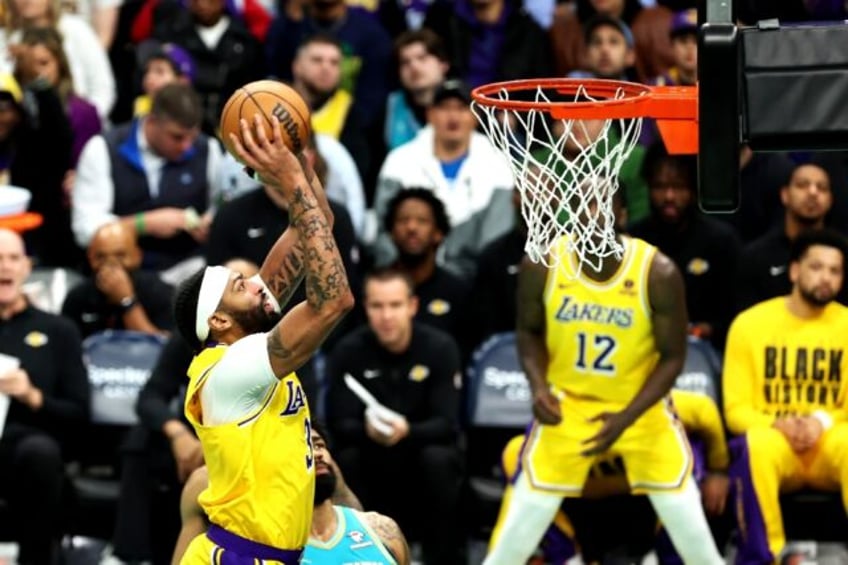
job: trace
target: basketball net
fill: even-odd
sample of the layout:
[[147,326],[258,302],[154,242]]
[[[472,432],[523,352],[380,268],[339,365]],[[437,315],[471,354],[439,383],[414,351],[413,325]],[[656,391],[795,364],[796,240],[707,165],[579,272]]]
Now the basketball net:
[[[619,188],[619,171],[640,137],[642,118],[581,120],[552,118],[545,106],[553,102],[539,85],[532,100],[540,106],[532,109],[501,109],[477,100],[472,103],[472,109],[491,142],[509,161],[521,199],[521,214],[527,226],[526,252],[531,260],[552,269],[558,268],[563,258],[573,256],[576,261],[568,271],[575,277],[586,264],[599,271],[605,258],[611,256],[622,257],[623,249],[616,236],[613,202],[615,193]],[[573,101],[597,101],[580,85]],[[490,96],[496,100],[509,100],[510,92],[504,88]],[[620,90],[613,98],[605,96],[604,101],[625,98]],[[526,90],[520,100],[528,101]]]

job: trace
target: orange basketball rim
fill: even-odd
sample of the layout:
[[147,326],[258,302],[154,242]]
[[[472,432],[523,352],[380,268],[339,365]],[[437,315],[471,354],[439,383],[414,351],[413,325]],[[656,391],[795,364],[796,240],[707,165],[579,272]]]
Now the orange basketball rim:
[[[472,91],[472,97],[476,104],[514,112],[543,111],[555,119],[567,120],[630,119],[653,118],[670,154],[694,154],[698,152],[698,86],[653,86],[630,82],[604,79],[564,78],[545,79],[530,79],[493,83],[480,86]],[[544,99],[539,99],[539,92],[545,93]]]

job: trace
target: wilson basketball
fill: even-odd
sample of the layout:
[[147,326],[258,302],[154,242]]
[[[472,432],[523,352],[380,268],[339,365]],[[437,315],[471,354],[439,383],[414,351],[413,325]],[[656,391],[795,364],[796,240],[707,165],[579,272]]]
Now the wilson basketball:
[[224,106],[220,119],[220,138],[229,152],[235,155],[229,134],[234,133],[241,141],[241,131],[239,121],[242,117],[254,129],[254,117],[257,113],[262,116],[266,135],[270,140],[272,133],[272,118],[279,121],[284,142],[293,152],[298,153],[307,145],[310,132],[310,111],[302,98],[295,90],[283,83],[273,80],[261,80],[246,84],[235,91]]

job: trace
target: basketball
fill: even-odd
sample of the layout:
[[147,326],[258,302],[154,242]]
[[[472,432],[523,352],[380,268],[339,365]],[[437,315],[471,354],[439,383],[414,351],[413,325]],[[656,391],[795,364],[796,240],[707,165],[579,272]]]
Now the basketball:
[[281,131],[284,142],[293,152],[298,153],[307,146],[310,130],[310,111],[304,100],[294,89],[283,83],[273,80],[261,80],[246,84],[235,91],[224,106],[220,117],[219,132],[220,138],[229,152],[236,155],[229,134],[233,132],[241,141],[240,119],[245,119],[253,127],[255,114],[260,114],[266,124],[265,133],[269,140],[272,136],[272,118],[276,118],[281,125]]

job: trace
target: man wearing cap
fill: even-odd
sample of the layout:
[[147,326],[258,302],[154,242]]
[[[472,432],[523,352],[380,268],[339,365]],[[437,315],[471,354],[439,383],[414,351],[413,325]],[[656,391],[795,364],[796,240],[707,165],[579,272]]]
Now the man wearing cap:
[[177,45],[172,43],[161,44],[151,40],[138,47],[139,58],[143,63],[142,94],[136,98],[134,105],[134,115],[138,117],[148,114],[152,103],[152,96],[165,85],[175,82],[192,85],[196,74],[195,63],[189,53]]
[[567,75],[571,78],[597,78],[619,80],[636,80],[633,68],[635,61],[634,40],[630,28],[621,19],[608,15],[598,14],[586,23],[585,30],[585,55],[584,70],[573,71]]
[[[465,84],[457,80],[448,80],[434,94],[432,105],[427,110],[427,125],[410,141],[391,151],[384,162],[379,176],[374,205],[380,226],[384,223],[389,201],[401,190],[416,187],[432,190],[445,205],[451,225],[451,234],[443,241],[439,259],[442,265],[461,276],[471,277],[474,272],[476,256],[485,245],[511,228],[512,211],[511,194],[513,177],[506,159],[495,149],[484,135],[475,131],[476,119],[470,108],[470,92]],[[375,246],[376,262],[381,265],[392,263],[396,257],[396,250],[384,228],[378,234]]]
[[698,41],[697,37],[698,31],[697,10],[693,8],[677,12],[673,16],[670,27],[670,35],[674,65],[668,72],[656,78],[654,83],[659,86],[695,85],[697,80],[697,58]]
[[[295,372],[312,356],[335,325],[353,307],[353,298],[331,229],[332,221],[322,188],[313,171],[286,148],[278,121],[273,120],[270,140],[266,135],[258,114],[251,125],[242,120],[241,140],[231,134],[236,158],[287,199],[290,224],[266,257],[258,276],[249,280],[224,266],[207,267],[185,280],[177,291],[174,310],[177,329],[197,353],[188,371],[185,413],[199,436],[209,474],[209,486],[198,500],[212,523],[206,535],[193,539],[182,562],[188,563],[252,562],[256,559],[298,564],[309,535],[315,482],[309,406]],[[303,278],[307,298],[278,321],[280,305],[285,303]]]

